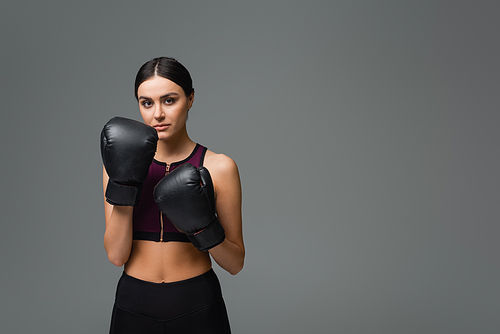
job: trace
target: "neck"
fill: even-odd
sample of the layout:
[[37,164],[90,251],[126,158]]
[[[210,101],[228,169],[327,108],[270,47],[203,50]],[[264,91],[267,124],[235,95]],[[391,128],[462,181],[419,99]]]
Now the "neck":
[[155,159],[163,162],[170,163],[181,160],[189,156],[192,151],[196,145],[196,143],[190,139],[188,135],[185,126],[183,130],[175,136],[170,138],[166,140],[159,140],[157,146],[157,150],[155,155]]

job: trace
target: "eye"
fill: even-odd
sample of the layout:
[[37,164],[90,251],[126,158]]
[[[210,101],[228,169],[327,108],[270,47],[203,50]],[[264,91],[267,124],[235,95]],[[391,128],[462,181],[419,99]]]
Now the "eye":
[[153,105],[151,101],[145,100],[141,102],[141,105],[146,108],[148,108],[152,106]]
[[176,101],[172,98],[169,97],[165,99],[164,102],[166,104],[172,104]]

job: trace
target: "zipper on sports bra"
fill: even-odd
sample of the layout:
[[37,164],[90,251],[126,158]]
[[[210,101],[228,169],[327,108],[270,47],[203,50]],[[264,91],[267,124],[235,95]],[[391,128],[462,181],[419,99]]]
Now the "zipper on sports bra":
[[160,212],[160,225],[161,223],[160,230],[160,242],[163,242],[163,215],[161,211]]
[[[163,215],[161,211],[160,212],[160,242],[163,242],[163,232],[164,228]],[[166,170],[165,175],[169,174],[170,170],[170,164],[167,163],[166,166]]]

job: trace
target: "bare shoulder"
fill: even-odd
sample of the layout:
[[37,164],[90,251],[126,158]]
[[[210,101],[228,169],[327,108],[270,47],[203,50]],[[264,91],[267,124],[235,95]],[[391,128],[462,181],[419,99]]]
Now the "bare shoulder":
[[221,174],[234,173],[238,173],[238,169],[236,164],[234,160],[228,156],[224,154],[220,154],[207,150],[204,163],[205,167],[211,172],[209,173]]
[[218,154],[208,150],[205,157],[204,165],[209,171],[214,185],[215,191],[220,199],[220,195],[227,194],[234,196],[234,192],[239,193],[241,185],[238,168],[234,160],[226,155],[222,154]]

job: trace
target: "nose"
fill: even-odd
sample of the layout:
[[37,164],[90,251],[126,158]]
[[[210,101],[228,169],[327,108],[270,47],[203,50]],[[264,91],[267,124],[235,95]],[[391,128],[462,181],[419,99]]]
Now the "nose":
[[165,115],[161,107],[157,105],[157,106],[154,111],[153,117],[157,120],[162,120],[165,116]]

